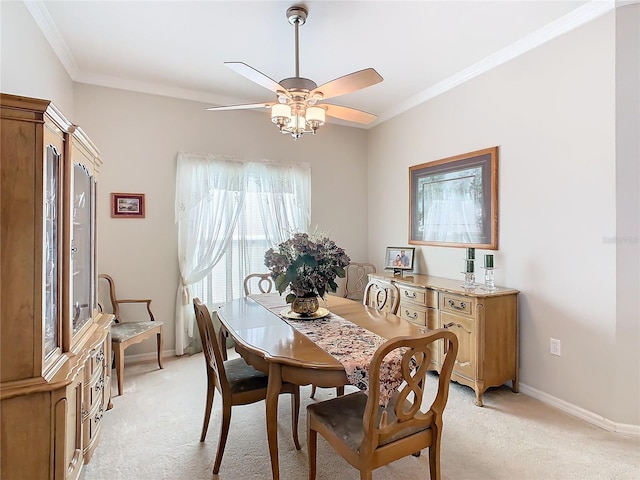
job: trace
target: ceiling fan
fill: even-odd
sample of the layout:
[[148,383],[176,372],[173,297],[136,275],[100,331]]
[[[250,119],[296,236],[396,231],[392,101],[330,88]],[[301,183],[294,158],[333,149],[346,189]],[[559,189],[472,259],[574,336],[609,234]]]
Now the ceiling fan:
[[384,80],[375,69],[369,68],[351,73],[318,86],[315,82],[299,76],[299,27],[305,23],[308,15],[307,9],[301,6],[291,6],[286,13],[288,20],[295,28],[295,76],[277,82],[250,66],[242,62],[225,62],[226,66],[256,83],[276,93],[278,100],[271,102],[210,107],[206,110],[228,110],[270,108],[272,121],[283,134],[290,134],[297,139],[305,133],[315,134],[319,127],[324,125],[326,116],[363,124],[372,123],[378,116],[367,112],[348,107],[325,103],[320,103],[324,100],[356,91],[376,84]]

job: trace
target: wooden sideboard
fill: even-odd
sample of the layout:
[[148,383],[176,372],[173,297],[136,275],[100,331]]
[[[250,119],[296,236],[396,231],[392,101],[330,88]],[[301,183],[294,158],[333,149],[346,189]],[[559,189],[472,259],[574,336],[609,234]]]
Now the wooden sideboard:
[[[476,394],[476,405],[483,406],[483,395],[487,388],[511,381],[512,391],[518,392],[519,333],[518,324],[517,290],[498,287],[492,291],[486,291],[479,286],[473,289],[462,288],[462,281],[416,274],[404,277],[374,273],[368,277],[396,284],[400,293],[400,304],[397,315],[404,319],[431,329],[444,328],[454,331],[459,341],[459,350],[451,379],[473,388]],[[432,353],[431,366],[433,370],[440,371],[442,352],[436,351]]]
[[0,362],[0,479],[32,479],[73,480],[79,477],[83,464],[88,462],[98,443],[103,414],[110,406],[111,345],[110,326],[114,316],[99,312],[97,300],[95,199],[97,171],[101,163],[97,149],[81,130],[67,120],[49,101],[0,93],[1,176],[0,203],[1,245]]

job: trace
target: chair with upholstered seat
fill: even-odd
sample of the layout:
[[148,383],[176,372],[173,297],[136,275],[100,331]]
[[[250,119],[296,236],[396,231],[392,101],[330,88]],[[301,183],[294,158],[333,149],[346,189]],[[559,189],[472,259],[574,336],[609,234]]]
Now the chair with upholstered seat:
[[[429,467],[431,480],[440,480],[440,450],[443,425],[443,412],[447,402],[451,375],[458,348],[458,340],[454,333],[441,329],[423,335],[392,338],[377,349],[370,363],[368,395],[362,392],[357,392],[326,401],[310,404],[307,408],[309,479],[316,480],[317,433],[321,434],[334,449],[353,466],[359,470],[361,480],[372,480],[372,470],[409,455],[416,455],[424,448],[429,448]],[[386,355],[399,348],[401,360],[401,372],[404,382],[385,407],[380,404],[381,364]],[[430,357],[434,342],[444,342],[440,347],[446,356],[437,382],[438,386],[435,398],[426,412],[421,409],[426,386]]]
[[[232,407],[238,405],[245,405],[261,401],[266,399],[268,376],[249,365],[241,357],[224,361],[222,357],[221,347],[217,340],[215,331],[208,308],[196,297],[193,301],[195,314],[204,352],[207,376],[207,395],[204,419],[200,440],[204,442],[207,432],[216,389],[222,397],[222,418],[217,452],[212,473],[216,475],[219,471],[230,426]],[[280,393],[291,393],[292,411],[292,430],[295,447],[299,450],[300,446],[298,436],[298,423],[300,399],[299,394],[299,386],[284,381]]]
[[395,283],[384,282],[376,279],[371,279],[367,284],[364,291],[363,304],[369,306],[373,307],[380,311],[385,311],[394,314],[396,314],[398,310],[400,301],[400,294],[399,289]]
[[370,263],[365,263],[351,262],[345,269],[345,283],[344,298],[348,298],[353,300],[362,301],[364,296],[364,289],[368,282],[368,274],[376,272],[376,266]]
[[[163,339],[163,321],[156,321],[151,307],[151,299],[117,299],[115,285],[113,278],[106,274],[100,274],[98,278],[107,282],[109,290],[109,298],[112,312],[115,317],[115,322],[111,327],[112,350],[115,357],[115,366],[117,378],[118,394],[122,395],[124,391],[124,350],[130,346],[141,342],[156,335],[158,368],[163,369],[162,353]],[[144,320],[124,320],[120,308],[124,304],[145,305],[147,310],[145,314],[134,313],[140,315],[144,315]]]

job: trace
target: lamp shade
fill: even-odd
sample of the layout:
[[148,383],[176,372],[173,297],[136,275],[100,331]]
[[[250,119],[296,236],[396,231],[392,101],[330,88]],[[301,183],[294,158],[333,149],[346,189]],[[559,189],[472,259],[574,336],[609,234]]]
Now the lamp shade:
[[318,126],[324,125],[325,121],[325,110],[320,107],[313,106],[307,108],[306,113],[306,121],[311,122],[316,121]]
[[291,115],[291,109],[289,105],[277,103],[271,107],[271,118],[272,122],[284,124],[288,123],[289,119]]

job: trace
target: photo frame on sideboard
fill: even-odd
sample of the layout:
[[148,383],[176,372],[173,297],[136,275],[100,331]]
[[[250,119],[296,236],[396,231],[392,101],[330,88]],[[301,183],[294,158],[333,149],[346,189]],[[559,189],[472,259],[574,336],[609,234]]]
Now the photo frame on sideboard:
[[385,255],[384,268],[387,269],[393,269],[395,274],[401,274],[405,271],[411,271],[414,269],[415,247],[387,247]]
[[488,148],[409,167],[409,244],[498,249],[498,146]]
[[111,193],[111,218],[145,218],[145,194],[139,193]]

